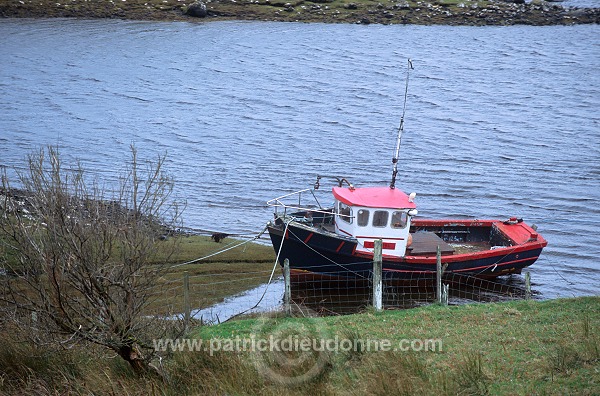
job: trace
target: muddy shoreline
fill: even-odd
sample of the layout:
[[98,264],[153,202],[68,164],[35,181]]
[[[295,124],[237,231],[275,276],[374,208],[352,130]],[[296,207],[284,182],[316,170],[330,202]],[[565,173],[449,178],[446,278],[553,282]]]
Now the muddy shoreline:
[[531,3],[519,4],[502,0],[489,1],[449,0],[418,1],[414,0],[359,1],[333,0],[213,0],[202,3],[206,11],[203,17],[189,16],[192,0],[0,0],[0,18],[56,18],[113,19],[151,21],[184,21],[193,22],[235,20],[251,20],[268,21],[379,24],[460,25],[482,26],[487,25],[533,25],[537,26],[552,25],[600,24],[600,8],[566,8],[556,3],[535,0]]

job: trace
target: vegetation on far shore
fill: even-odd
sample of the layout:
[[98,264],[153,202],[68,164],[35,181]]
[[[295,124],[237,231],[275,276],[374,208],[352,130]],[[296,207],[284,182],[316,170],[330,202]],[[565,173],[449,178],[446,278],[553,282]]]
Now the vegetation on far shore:
[[[15,341],[14,335],[5,329],[2,335],[5,341],[0,347],[0,393],[10,395],[67,394],[189,395],[196,394],[219,395],[228,394],[242,395],[311,394],[334,395],[351,394],[460,395],[563,395],[567,394],[590,395],[600,394],[600,297],[587,297],[536,302],[528,301],[448,307],[434,306],[408,310],[375,312],[317,319],[330,337],[345,339],[389,339],[393,345],[404,339],[442,339],[443,351],[382,352],[354,350],[327,353],[318,371],[304,381],[289,385],[276,380],[256,364],[256,356],[249,352],[216,351],[172,352],[170,358],[161,362],[166,373],[164,381],[153,377],[136,377],[129,366],[104,351],[82,344],[69,349],[33,346]],[[205,340],[224,340],[250,336],[261,331],[257,328],[260,318],[231,321],[220,325],[199,327],[191,333]],[[302,330],[312,318],[271,318],[278,328],[291,327]]]
[[332,23],[451,25],[562,25],[600,23],[600,8],[579,9],[565,8],[558,4],[537,0],[525,3],[521,0],[336,0],[205,0],[206,16],[200,19],[186,14],[193,0],[63,0],[0,0],[0,17],[51,18],[56,17],[93,18],[109,18],[139,20],[185,21],[238,20],[319,22]]

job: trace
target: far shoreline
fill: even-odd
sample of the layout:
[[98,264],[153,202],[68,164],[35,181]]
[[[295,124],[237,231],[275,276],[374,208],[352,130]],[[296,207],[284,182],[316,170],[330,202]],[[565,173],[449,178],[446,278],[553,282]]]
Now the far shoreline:
[[[0,18],[51,18],[106,19],[173,22],[254,21],[324,23],[379,24],[473,26],[500,26],[523,25],[538,26],[600,24],[600,8],[566,8],[556,3],[537,0],[523,4],[518,4],[521,0],[437,0],[428,1],[406,0],[381,2],[372,0],[222,0],[209,0],[193,4],[192,0],[185,3],[181,0],[104,0],[100,1],[72,0],[0,0]],[[201,12],[192,17],[192,8],[200,5]]]

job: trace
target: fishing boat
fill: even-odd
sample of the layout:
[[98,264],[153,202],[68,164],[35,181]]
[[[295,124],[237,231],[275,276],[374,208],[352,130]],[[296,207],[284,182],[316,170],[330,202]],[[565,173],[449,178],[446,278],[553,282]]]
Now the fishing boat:
[[307,189],[270,200],[268,204],[277,208],[274,218],[268,225],[268,230],[274,249],[281,261],[288,259],[292,275],[318,275],[335,278],[368,278],[373,268],[374,249],[377,240],[381,240],[383,275],[385,279],[417,279],[421,277],[429,277],[435,274],[438,254],[445,272],[488,278],[521,273],[522,269],[531,265],[537,260],[547,242],[536,230],[536,226],[529,226],[521,219],[513,217],[505,220],[425,219],[418,218],[414,192],[409,195],[396,188],[385,187],[363,187],[345,186],[340,184],[331,188],[335,204],[330,208],[303,208],[297,205],[286,203],[289,198],[311,193],[315,189]]
[[[399,153],[404,124],[404,110],[398,131],[390,185],[378,186],[356,187],[345,178],[335,177],[336,182],[331,191],[333,202],[332,207],[321,207],[315,195],[323,178],[319,176],[313,187],[281,196],[266,203],[275,208],[274,219],[268,223],[267,227],[273,247],[281,265],[287,258],[292,275],[341,279],[368,279],[372,273],[375,247],[380,245],[383,277],[388,280],[408,280],[435,276],[437,260],[440,260],[446,274],[452,273],[487,278],[519,273],[538,259],[547,242],[537,231],[537,227],[515,217],[504,219],[423,219],[418,216],[415,193],[407,194],[396,187]],[[302,196],[314,196],[316,205],[302,205]],[[408,89],[408,72],[404,108]]]

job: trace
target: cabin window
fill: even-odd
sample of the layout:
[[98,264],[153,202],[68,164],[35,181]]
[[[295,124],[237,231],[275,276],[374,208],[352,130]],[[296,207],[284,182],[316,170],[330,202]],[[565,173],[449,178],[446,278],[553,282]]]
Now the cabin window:
[[405,228],[407,224],[408,216],[406,212],[402,211],[396,211],[392,213],[392,222],[391,220],[392,228],[398,229]]
[[352,223],[352,211],[351,207],[341,202],[339,202],[338,207],[338,213],[340,218],[344,221],[348,223]]
[[369,221],[369,211],[364,209],[360,209],[357,214],[357,224],[362,227],[367,226]]
[[375,227],[385,227],[387,226],[389,213],[386,211],[377,210],[374,213],[372,224]]

